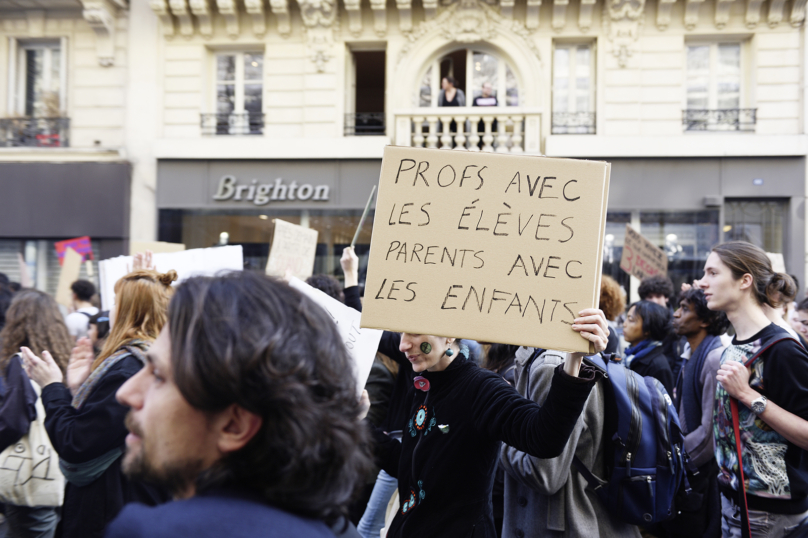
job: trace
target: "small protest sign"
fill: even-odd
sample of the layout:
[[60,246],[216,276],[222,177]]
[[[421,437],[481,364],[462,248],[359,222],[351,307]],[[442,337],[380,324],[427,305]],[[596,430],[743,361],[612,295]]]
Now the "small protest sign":
[[361,314],[356,310],[347,306],[315,288],[296,278],[291,278],[288,284],[313,300],[327,312],[336,324],[340,335],[354,361],[355,368],[354,373],[357,383],[357,388],[360,395],[366,384],[382,334],[380,330],[360,328],[360,322]]
[[591,344],[570,328],[579,311],[598,305],[610,167],[609,163],[475,152],[433,150],[387,146],[384,152],[369,261],[361,326],[407,332],[582,352],[592,351]]
[[61,265],[63,264],[65,253],[67,248],[72,248],[74,251],[82,256],[82,260],[94,260],[92,250],[90,236],[84,236],[76,238],[60,241],[54,244],[57,252],[57,256]]
[[266,274],[276,276],[285,276],[288,269],[294,277],[304,280],[312,275],[316,252],[318,232],[312,229],[297,225],[278,219],[274,219],[274,233],[266,269]]
[[[170,253],[154,253],[153,262],[157,271],[166,272],[173,269],[178,273],[178,283],[193,276],[213,276],[220,272],[225,271],[243,270],[243,250],[241,245],[227,246],[188,250]],[[115,283],[133,269],[133,256],[120,256],[115,258],[104,260],[99,263],[99,276],[102,305],[102,310],[109,310],[113,304]]]
[[774,272],[779,273],[786,273],[786,270],[783,253],[776,253],[766,252],[767,257],[770,259],[772,266]]
[[69,308],[72,306],[72,297],[71,286],[79,277],[81,266],[82,256],[68,246],[65,250],[55,298],[57,303]]
[[174,243],[158,241],[130,241],[130,255],[133,256],[138,253],[142,253],[148,250],[154,253],[170,253],[183,251],[186,249],[184,244],[180,243]]
[[647,277],[659,275],[665,276],[667,274],[668,260],[666,253],[627,224],[625,238],[620,265],[620,269],[641,280]]

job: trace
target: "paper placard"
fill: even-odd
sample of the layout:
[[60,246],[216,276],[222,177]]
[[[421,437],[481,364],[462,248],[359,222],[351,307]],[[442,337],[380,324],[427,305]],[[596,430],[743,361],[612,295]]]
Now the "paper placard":
[[666,253],[627,224],[624,245],[620,265],[620,269],[641,280],[647,277],[667,274],[668,260]]
[[602,162],[387,146],[384,153],[369,260],[362,326],[399,331],[571,351],[590,352],[590,344],[569,327],[580,310],[598,305],[610,164]]
[[786,273],[786,269],[784,261],[784,257],[782,253],[776,253],[766,252],[767,257],[769,258],[772,265],[773,271],[777,273]]
[[334,321],[341,337],[354,361],[354,374],[357,382],[358,394],[361,395],[370,373],[382,334],[380,330],[360,328],[360,322],[361,314],[356,310],[336,300],[319,290],[296,278],[291,278],[289,283],[291,287],[303,293],[324,309]]
[[82,255],[78,253],[69,246],[65,250],[55,298],[57,303],[67,307],[68,309],[72,307],[72,293],[71,286],[79,277],[82,259]]
[[316,252],[318,231],[293,224],[279,219],[274,219],[274,233],[266,269],[266,274],[276,276],[285,276],[287,269],[294,276],[302,280],[306,279],[312,275]]
[[[243,250],[241,245],[226,246],[187,250],[173,253],[156,253],[153,257],[153,262],[157,271],[166,272],[172,269],[178,273],[178,283],[193,276],[213,276],[222,271],[243,270]],[[115,282],[132,270],[133,256],[120,256],[115,258],[104,260],[99,263],[99,275],[102,306],[102,310],[109,310],[113,304]]]
[[154,253],[171,253],[185,250],[185,245],[180,243],[173,243],[157,241],[130,241],[130,255],[133,256],[138,253],[142,253],[148,250]]
[[84,236],[76,238],[65,240],[54,243],[60,264],[62,264],[64,259],[65,253],[67,248],[72,248],[77,253],[81,255],[83,260],[94,260],[91,244],[91,240],[89,236]]

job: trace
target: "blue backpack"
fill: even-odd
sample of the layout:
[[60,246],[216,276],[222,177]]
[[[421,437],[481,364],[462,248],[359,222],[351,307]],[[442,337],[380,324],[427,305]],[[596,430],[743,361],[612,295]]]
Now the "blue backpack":
[[[645,526],[670,519],[676,514],[675,503],[680,487],[684,486],[684,495],[690,492],[685,473],[688,458],[684,450],[684,438],[677,413],[670,397],[660,382],[654,378],[641,376],[625,367],[619,358],[613,355],[606,358],[596,355],[583,359],[604,372],[605,405],[604,438],[612,441],[606,443],[605,459],[607,476],[603,479],[597,477],[575,456],[572,462],[609,512],[625,523]],[[543,350],[537,350],[530,362],[534,360]]]

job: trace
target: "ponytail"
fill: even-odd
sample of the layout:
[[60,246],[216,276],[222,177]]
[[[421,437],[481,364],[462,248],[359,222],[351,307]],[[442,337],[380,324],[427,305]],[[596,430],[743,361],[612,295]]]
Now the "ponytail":
[[790,275],[782,273],[774,273],[770,279],[766,287],[765,292],[769,304],[776,308],[784,304],[792,302],[797,293],[797,289],[793,279]]

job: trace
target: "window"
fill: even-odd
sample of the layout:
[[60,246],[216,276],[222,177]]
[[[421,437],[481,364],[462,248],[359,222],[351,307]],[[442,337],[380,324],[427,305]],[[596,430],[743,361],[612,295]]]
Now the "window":
[[9,110],[11,117],[0,120],[0,146],[16,146],[63,147],[68,145],[69,121],[65,116],[66,103],[64,90],[65,82],[65,68],[64,47],[61,40],[34,41],[24,40],[12,40],[10,75],[12,79],[13,94],[11,97]]
[[[456,81],[456,87],[464,92],[466,99],[466,106],[519,106],[519,91],[517,78],[510,65],[496,56],[486,52],[467,49],[461,49],[450,53],[437,60],[429,66],[419,84],[414,97],[414,105],[421,107],[437,107],[443,77],[453,77]],[[490,85],[490,89],[486,87],[484,92],[484,85]]]
[[263,104],[263,54],[259,52],[218,53],[215,58],[216,96],[215,105],[216,113],[203,115],[203,134],[262,134],[264,125]]
[[767,252],[780,253],[785,253],[785,238],[788,210],[788,200],[760,200],[728,199],[725,204],[724,241],[744,241],[749,242],[763,249]]
[[380,135],[385,135],[385,72],[386,52],[382,50],[356,50],[350,51],[348,79],[349,83],[347,98],[344,131],[345,136]]
[[688,45],[686,52],[686,107],[684,123],[686,130],[753,130],[755,123],[755,109],[743,109],[742,105],[744,101],[742,93],[742,44],[737,43],[717,43]]
[[594,67],[593,47],[589,44],[579,44],[561,45],[557,44],[554,50],[553,59],[552,134],[595,134]]

